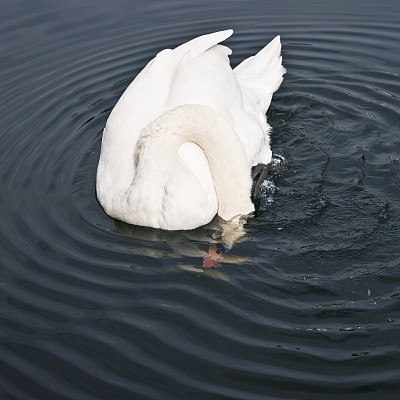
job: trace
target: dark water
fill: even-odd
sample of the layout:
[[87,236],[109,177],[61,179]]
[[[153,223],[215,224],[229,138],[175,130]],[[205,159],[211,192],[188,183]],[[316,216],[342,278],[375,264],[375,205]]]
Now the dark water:
[[[397,399],[400,395],[400,6],[398,1],[102,1],[59,1],[0,1],[0,79],[1,297],[0,320],[1,399],[43,400],[195,399]],[[227,43],[233,50],[232,65],[251,55],[278,34],[282,35],[284,64],[288,72],[268,114],[272,131],[272,151],[283,155],[297,173],[280,180],[272,202],[264,204],[256,217],[248,220],[244,234],[218,261],[220,269],[203,268],[209,254],[224,241],[218,221],[192,232],[170,233],[120,224],[105,215],[95,198],[95,175],[99,154],[102,128],[113,106],[130,81],[159,50],[177,45],[198,35],[230,27],[236,31]]]

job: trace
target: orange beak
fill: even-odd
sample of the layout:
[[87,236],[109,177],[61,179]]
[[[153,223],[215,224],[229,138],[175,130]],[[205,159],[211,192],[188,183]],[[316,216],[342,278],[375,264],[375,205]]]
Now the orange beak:
[[208,252],[208,256],[203,257],[203,267],[210,268],[217,268],[221,267],[221,263],[217,262],[223,259],[223,253],[220,247],[215,244],[210,244],[209,247]]

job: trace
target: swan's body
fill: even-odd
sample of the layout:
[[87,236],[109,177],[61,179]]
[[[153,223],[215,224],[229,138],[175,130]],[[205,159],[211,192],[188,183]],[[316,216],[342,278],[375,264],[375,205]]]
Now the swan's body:
[[229,62],[230,49],[217,44],[231,35],[232,31],[228,30],[199,37],[176,48],[163,50],[146,66],[125,91],[110,115],[104,130],[101,153],[97,174],[97,196],[104,209],[110,216],[132,224],[171,230],[190,229],[206,224],[218,213],[225,220],[252,212],[253,206],[250,199],[251,181],[250,171],[253,164],[270,162],[269,131],[265,116],[274,91],[278,89],[285,71],[281,64],[279,36],[255,56],[245,60],[232,71]]

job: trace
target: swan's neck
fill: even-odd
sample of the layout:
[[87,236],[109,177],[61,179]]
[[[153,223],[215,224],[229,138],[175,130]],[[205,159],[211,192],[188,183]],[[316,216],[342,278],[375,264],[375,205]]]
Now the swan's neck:
[[[250,199],[250,195],[252,183],[250,172],[244,149],[236,133],[226,119],[218,112],[208,107],[199,105],[183,105],[165,113],[157,119],[145,127],[137,143],[135,158],[137,166],[136,172],[158,168],[159,170],[170,166],[176,170],[168,171],[163,174],[158,173],[158,179],[167,179],[168,172],[175,173],[177,168],[183,168],[179,161],[178,150],[181,145],[186,142],[193,142],[200,146],[208,160],[218,201],[218,215],[225,220],[230,220],[239,215],[245,215],[255,210]],[[162,186],[165,182],[152,182]],[[164,160],[166,165],[162,165]]]

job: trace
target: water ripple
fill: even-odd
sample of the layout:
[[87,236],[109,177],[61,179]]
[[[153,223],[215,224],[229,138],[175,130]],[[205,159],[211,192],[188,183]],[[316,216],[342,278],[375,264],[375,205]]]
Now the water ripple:
[[[399,37],[398,14],[364,10],[323,13],[307,2],[297,13],[273,4],[268,11],[256,0],[251,8],[236,0],[228,14],[223,2],[214,2],[209,11],[201,3],[185,8],[182,1],[135,6],[136,17],[128,21],[129,7],[120,0],[118,12],[108,5],[80,14],[75,3],[26,13],[10,6],[10,18],[2,20],[2,71],[0,181],[3,214],[0,234],[2,245],[1,319],[3,393],[13,399],[170,399],[185,398],[251,399],[296,398],[318,399],[353,398],[388,398],[398,390],[399,278],[399,160],[400,88],[398,70]],[[191,232],[165,232],[127,225],[106,216],[95,198],[95,176],[100,149],[101,133],[109,113],[128,84],[159,49],[176,46],[198,34],[232,26],[237,32],[227,43],[234,51],[231,58],[233,66],[259,49],[277,34],[282,34],[284,63],[288,73],[268,112],[273,151],[286,157],[296,173],[279,181],[272,202],[265,205],[232,241],[225,237],[219,220]],[[205,267],[215,245],[224,249],[213,270]]]

